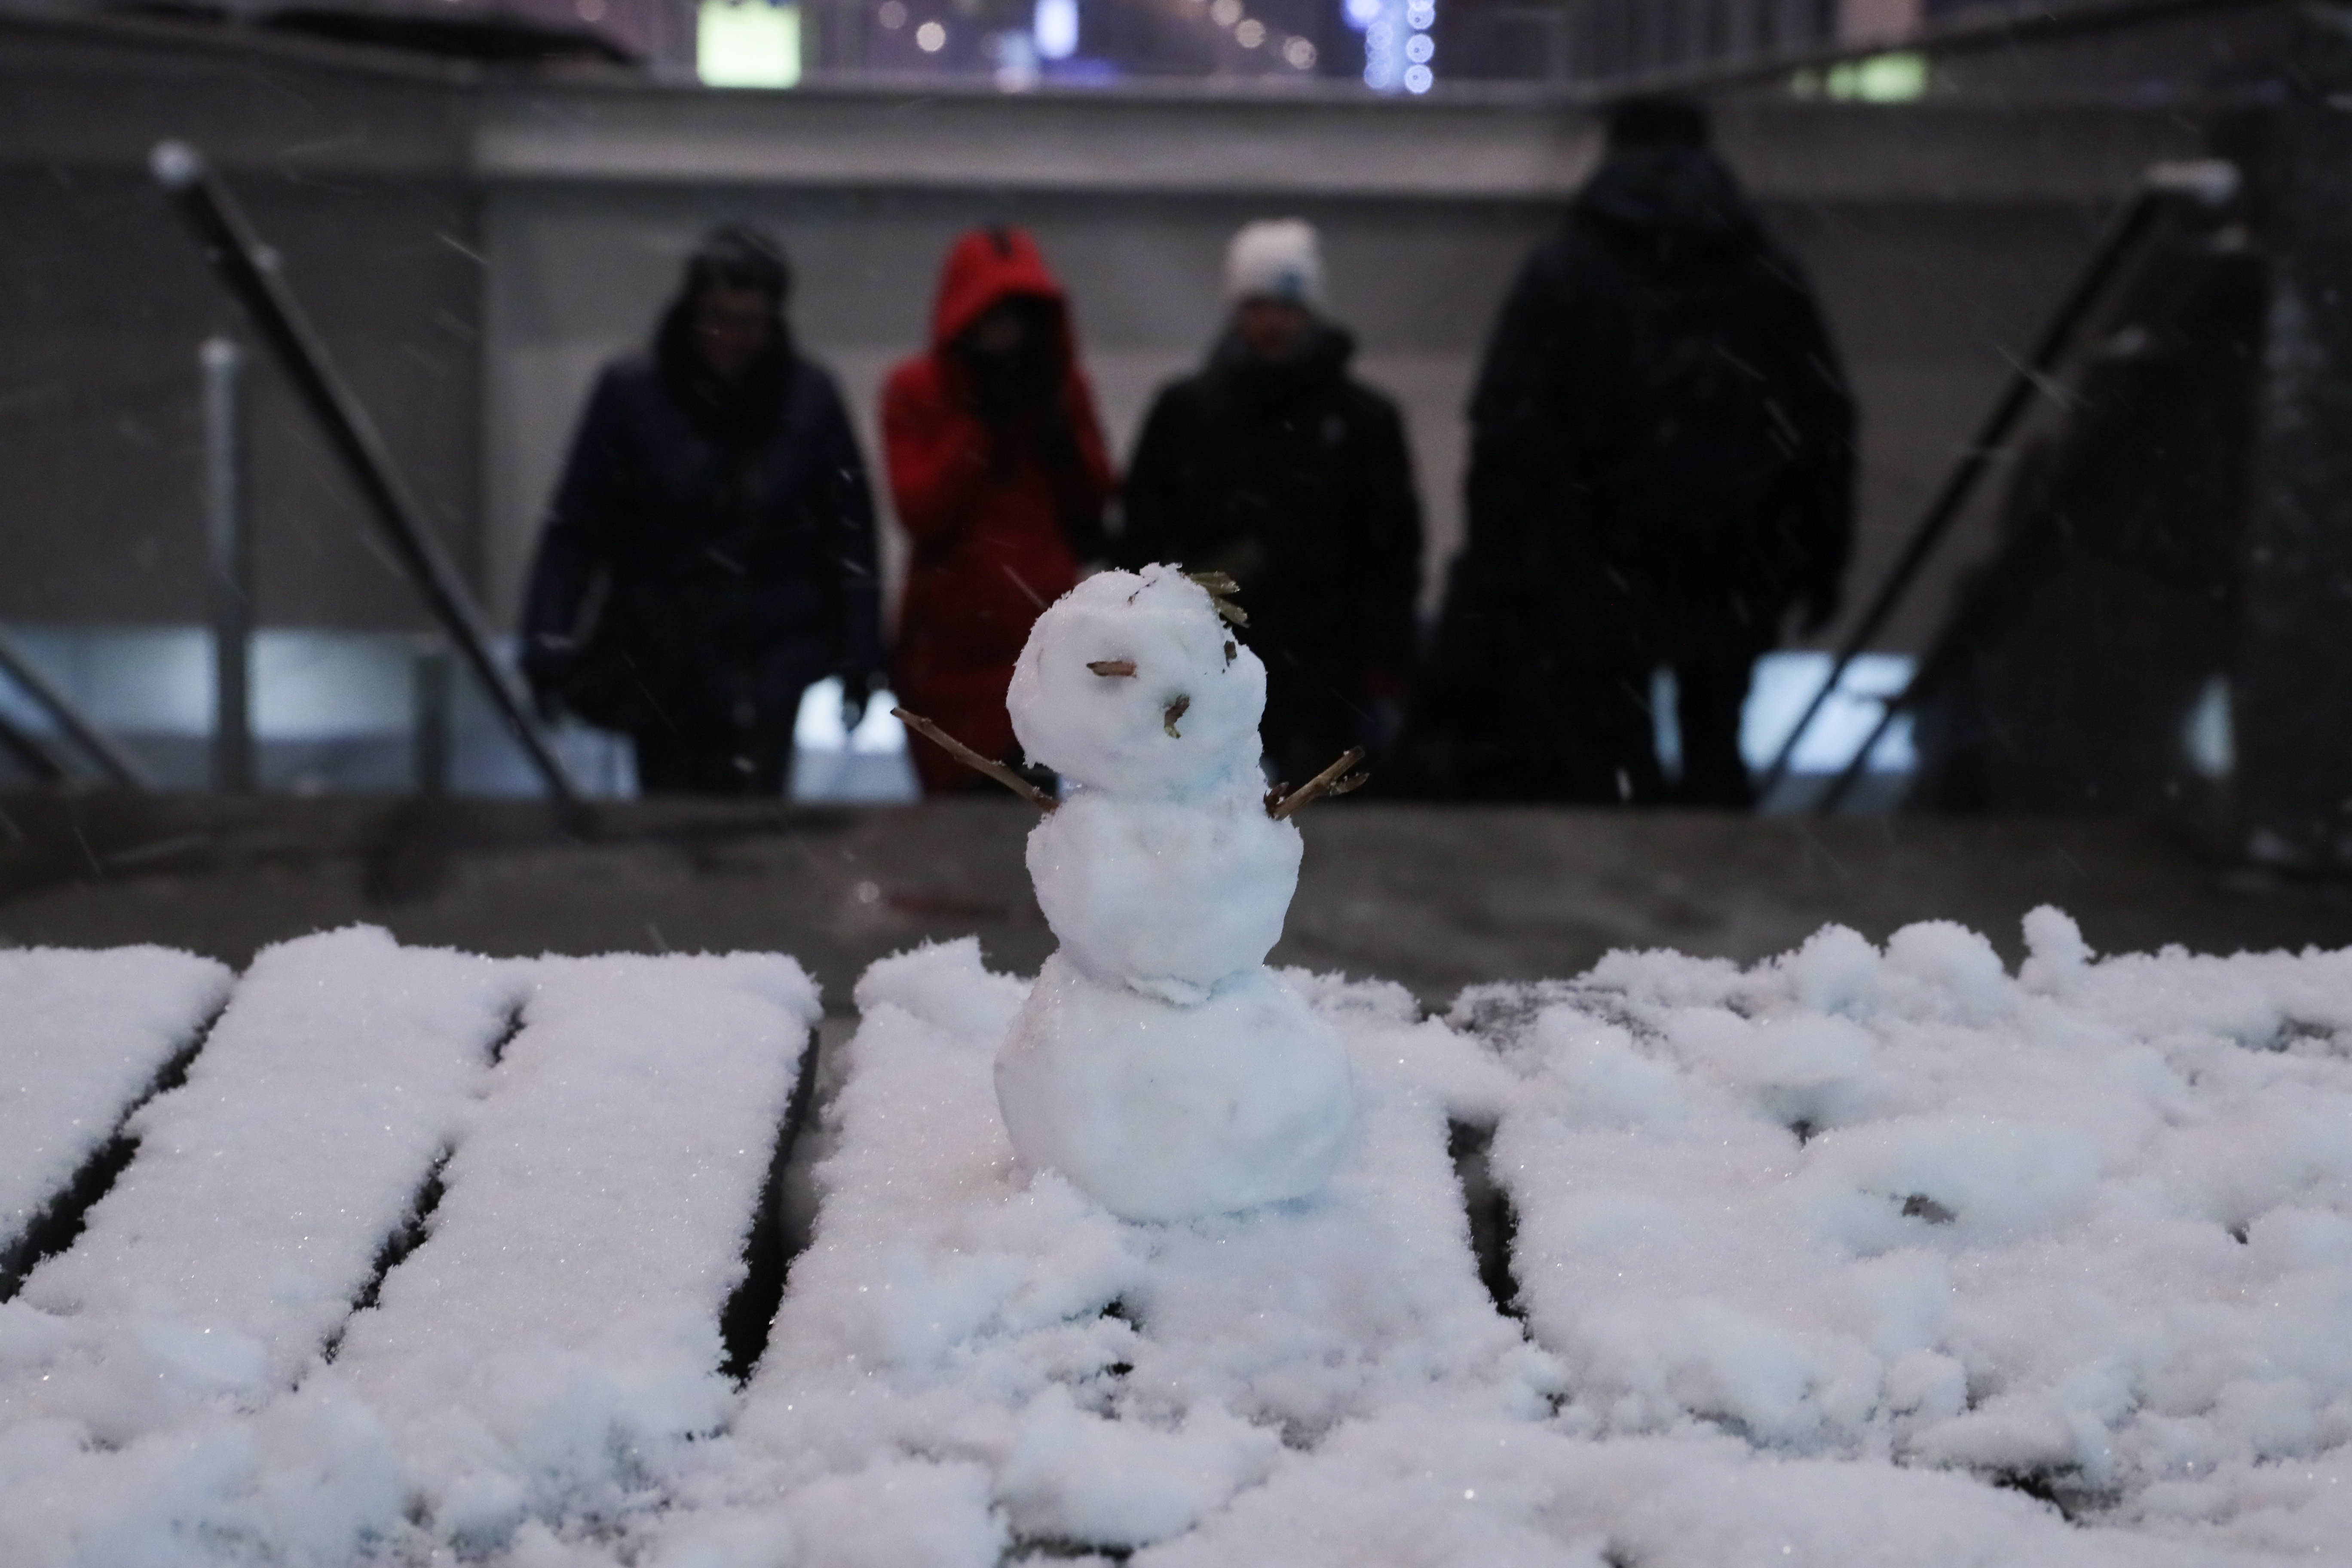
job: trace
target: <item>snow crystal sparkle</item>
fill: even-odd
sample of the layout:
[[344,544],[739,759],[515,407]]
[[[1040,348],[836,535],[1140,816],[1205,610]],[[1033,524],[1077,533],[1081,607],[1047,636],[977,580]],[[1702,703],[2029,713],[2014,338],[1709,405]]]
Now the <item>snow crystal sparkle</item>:
[[1302,850],[1297,829],[1265,805],[1257,729],[1266,693],[1263,664],[1232,637],[1209,591],[1174,568],[1156,566],[1092,577],[1041,615],[1018,663],[1007,702],[1025,752],[1068,781],[1069,797],[1030,835],[1027,859],[1041,907],[1060,942],[1004,1043],[995,1068],[999,1102],[1016,1152],[1030,1166],[1056,1170],[1123,1219],[1192,1219],[1318,1193],[1343,1155],[1354,1111],[1347,1058],[1336,1035],[1265,967],[1296,888]]

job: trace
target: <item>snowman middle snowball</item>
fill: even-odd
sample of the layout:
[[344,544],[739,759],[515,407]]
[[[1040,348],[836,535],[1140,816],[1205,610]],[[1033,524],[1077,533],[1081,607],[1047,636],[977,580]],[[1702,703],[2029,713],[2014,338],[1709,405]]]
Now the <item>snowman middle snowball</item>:
[[1041,908],[1062,946],[1046,963],[995,1064],[998,1100],[1016,1152],[1028,1165],[1055,1169],[1121,1218],[1166,1222],[1224,1213],[1319,1192],[1344,1152],[1354,1113],[1349,1069],[1339,1038],[1265,967],[1295,890],[1303,847],[1296,826],[1267,816],[1258,731],[1266,689],[1264,667],[1226,628],[1209,593],[1173,566],[1092,576],[1043,613],[1033,628],[1012,680],[1007,707],[1025,753],[1066,780],[1064,802],[1030,834],[1026,857]]

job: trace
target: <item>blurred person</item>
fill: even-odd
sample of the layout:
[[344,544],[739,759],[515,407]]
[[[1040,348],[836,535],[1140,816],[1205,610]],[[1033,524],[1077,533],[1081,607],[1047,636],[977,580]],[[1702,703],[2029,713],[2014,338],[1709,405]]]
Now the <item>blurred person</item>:
[[[881,418],[889,486],[912,549],[890,673],[898,699],[986,757],[1019,761],[1005,700],[1013,668],[1036,615],[1076,584],[1081,565],[1102,556],[1104,512],[1114,484],[1089,386],[1081,372],[1066,294],[1032,238],[1020,229],[993,225],[961,235],[946,258],[933,314],[930,348],[891,372],[881,397]],[[925,793],[935,795],[995,787],[935,747],[918,743],[912,753]]]
[[1527,262],[1496,321],[1473,395],[1466,545],[1453,565],[1428,678],[1417,697],[1407,745],[1421,784],[1455,797],[1647,802],[1666,797],[1650,698],[1655,669],[1675,675],[1685,803],[1738,808],[1753,803],[1738,730],[1756,658],[1774,647],[1792,607],[1810,634],[1834,619],[1853,535],[1854,408],[1819,308],[1798,266],[1773,240],[1714,151],[1703,110],[1675,98],[1623,101],[1609,117],[1607,154],[1555,236]]
[[845,725],[856,727],[883,661],[872,499],[866,467],[833,378],[797,351],[784,319],[792,276],[781,247],[759,229],[731,225],[711,232],[688,259],[680,290],[661,319],[650,351],[608,364],[593,391],[544,528],[525,606],[523,669],[544,712],[568,710],[591,724],[632,736],[641,792],[779,795],[784,784],[803,691],[828,675],[842,679]]
[[1200,372],[1162,387],[1150,410],[1124,488],[1124,525],[1116,553],[1129,567],[1160,560],[1234,576],[1250,625],[1242,634],[1269,670],[1264,731],[1268,766],[1289,784],[1304,783],[1354,743],[1379,754],[1392,730],[1412,663],[1422,542],[1421,516],[1402,419],[1395,402],[1349,374],[1355,339],[1326,314],[1321,255],[1315,229],[1298,220],[1249,224],[1232,238],[1225,269],[1229,320]]

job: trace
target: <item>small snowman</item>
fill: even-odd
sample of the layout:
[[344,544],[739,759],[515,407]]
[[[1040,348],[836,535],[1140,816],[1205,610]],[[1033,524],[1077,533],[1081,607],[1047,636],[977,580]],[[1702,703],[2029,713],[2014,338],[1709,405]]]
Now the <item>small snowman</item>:
[[1340,1039],[1265,966],[1296,889],[1303,847],[1289,813],[1312,797],[1349,787],[1354,752],[1298,792],[1266,791],[1260,767],[1265,669],[1224,625],[1240,615],[1209,591],[1232,584],[1157,566],[1089,577],[1038,617],[1017,665],[1007,700],[1015,732],[1029,757],[1061,774],[1066,793],[1028,837],[1027,860],[1041,908],[1058,940],[995,1063],[998,1100],[1016,1152],[1032,1168],[1054,1168],[1123,1219],[1182,1221],[1314,1194],[1344,1154],[1354,1114],[1350,1073]]

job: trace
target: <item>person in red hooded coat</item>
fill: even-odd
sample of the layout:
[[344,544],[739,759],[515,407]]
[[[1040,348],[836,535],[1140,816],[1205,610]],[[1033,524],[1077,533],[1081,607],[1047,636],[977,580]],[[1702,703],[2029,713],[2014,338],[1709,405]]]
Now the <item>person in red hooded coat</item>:
[[[881,419],[889,486],[912,550],[890,675],[898,700],[987,757],[1019,761],[1005,698],[1014,664],[1036,615],[1076,584],[1081,564],[1104,553],[1104,514],[1114,483],[1089,386],[1080,371],[1066,295],[1031,237],[1018,229],[994,226],[961,236],[948,255],[934,310],[929,351],[896,367],[882,392]],[[912,754],[927,795],[991,787],[934,746],[918,742]]]

